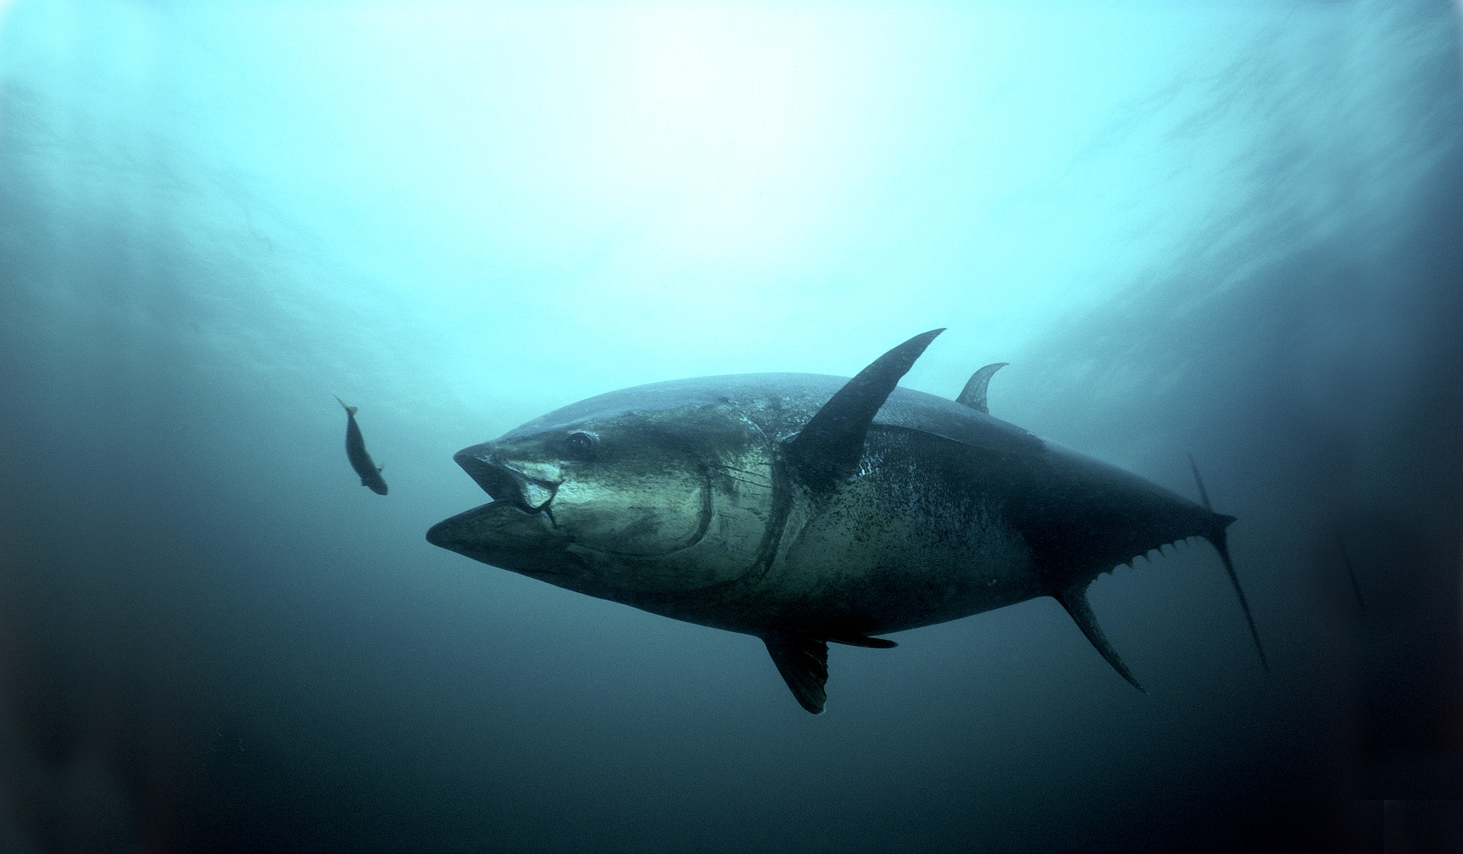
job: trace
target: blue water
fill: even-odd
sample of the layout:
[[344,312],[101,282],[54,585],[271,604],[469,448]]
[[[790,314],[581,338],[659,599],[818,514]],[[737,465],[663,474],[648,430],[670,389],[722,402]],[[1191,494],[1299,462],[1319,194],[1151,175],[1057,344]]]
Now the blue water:
[[[1381,799],[1463,798],[1458,561],[1463,468],[1463,105],[1457,7],[1440,1],[790,4],[72,3],[18,0],[0,5],[0,849],[23,852],[232,850],[862,852],[1137,850],[1312,842],[1347,851],[1381,839]],[[428,526],[485,500],[450,457],[551,409],[607,390],[678,377],[787,370],[848,376],[911,334],[948,326],[903,384],[950,397],[981,364],[1010,361],[991,384],[991,414],[1192,495],[1186,451],[1198,460],[1217,510],[1238,516],[1229,540],[1274,671],[1264,676],[1218,558],[1200,542],[1097,581],[1090,598],[1108,636],[1149,692],[1137,693],[1108,667],[1050,598],[900,635],[896,650],[833,648],[827,713],[800,710],[756,639],[671,621],[478,564],[425,543]],[[363,490],[343,454],[344,417],[332,394],[352,404],[391,494]]]

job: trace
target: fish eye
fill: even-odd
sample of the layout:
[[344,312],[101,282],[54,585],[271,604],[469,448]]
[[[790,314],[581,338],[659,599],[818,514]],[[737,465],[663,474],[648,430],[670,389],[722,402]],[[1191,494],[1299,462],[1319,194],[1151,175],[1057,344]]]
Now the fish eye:
[[573,432],[566,437],[563,444],[564,456],[569,459],[586,461],[593,458],[597,443],[597,438],[591,434],[584,432]]

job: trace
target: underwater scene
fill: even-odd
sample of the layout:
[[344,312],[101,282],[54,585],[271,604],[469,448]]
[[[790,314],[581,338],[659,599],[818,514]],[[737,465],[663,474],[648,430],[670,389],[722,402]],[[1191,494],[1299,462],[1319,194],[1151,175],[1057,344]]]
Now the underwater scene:
[[1441,0],[910,2],[232,2],[0,1],[0,850],[19,852],[721,852],[1446,851],[1463,842],[1463,73],[1459,5]]

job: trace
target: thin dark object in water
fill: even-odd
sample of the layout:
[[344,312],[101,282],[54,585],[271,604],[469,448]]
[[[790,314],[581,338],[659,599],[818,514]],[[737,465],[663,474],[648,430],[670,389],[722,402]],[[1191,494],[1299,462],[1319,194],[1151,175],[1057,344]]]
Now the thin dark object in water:
[[1358,603],[1359,609],[1364,612],[1365,608],[1357,576],[1339,529],[1334,531],[1340,553]]

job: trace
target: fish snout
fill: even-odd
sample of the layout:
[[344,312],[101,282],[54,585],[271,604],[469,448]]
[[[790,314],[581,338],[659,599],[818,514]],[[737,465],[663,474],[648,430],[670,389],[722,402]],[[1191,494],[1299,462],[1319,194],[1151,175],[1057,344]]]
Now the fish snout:
[[465,449],[454,455],[454,461],[495,501],[515,504],[529,511],[543,510],[554,496],[560,481],[556,478],[550,479],[542,475],[553,476],[553,472],[533,472],[538,478],[525,473],[502,459],[494,449],[480,445]]

